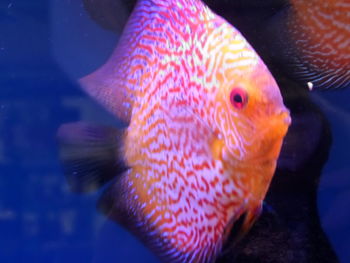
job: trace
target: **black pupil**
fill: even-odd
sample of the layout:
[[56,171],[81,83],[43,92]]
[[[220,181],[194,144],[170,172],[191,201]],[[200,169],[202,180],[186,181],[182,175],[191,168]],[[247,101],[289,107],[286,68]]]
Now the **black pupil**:
[[238,103],[242,103],[243,101],[243,99],[241,95],[240,94],[236,94],[236,96],[235,94],[233,100],[234,98],[234,102]]

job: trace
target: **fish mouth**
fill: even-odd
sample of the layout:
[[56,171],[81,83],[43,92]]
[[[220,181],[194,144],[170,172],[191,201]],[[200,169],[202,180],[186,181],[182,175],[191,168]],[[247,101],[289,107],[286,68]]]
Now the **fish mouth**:
[[285,136],[287,132],[290,125],[291,125],[292,121],[289,110],[285,108],[285,109],[281,111],[277,117],[279,121],[283,124],[280,126],[284,127],[282,129],[283,131],[284,129],[283,136]]
[[287,133],[289,127],[292,121],[290,116],[289,109],[283,108],[277,112],[267,119],[267,124],[265,120],[265,122],[260,124],[261,129],[259,132],[260,134],[256,137],[252,143],[253,151],[251,152],[257,153],[245,159],[248,161],[255,163],[263,161],[277,161],[282,146],[283,140]]
[[288,128],[291,124],[292,120],[290,115],[290,111],[289,110],[285,108],[280,114],[283,119],[284,124],[288,126]]
[[258,124],[257,129],[258,133],[256,137],[255,138],[254,143],[258,143],[260,141],[264,141],[268,138],[273,139],[273,138],[278,139],[283,138],[287,133],[288,129],[291,124],[292,120],[288,109],[283,107],[283,108],[276,111]]
[[292,121],[290,114],[290,111],[286,108],[282,107],[284,108],[280,109],[271,116],[268,120],[268,126],[265,130],[265,137],[268,133],[270,138],[271,135],[272,136],[276,138],[285,136]]

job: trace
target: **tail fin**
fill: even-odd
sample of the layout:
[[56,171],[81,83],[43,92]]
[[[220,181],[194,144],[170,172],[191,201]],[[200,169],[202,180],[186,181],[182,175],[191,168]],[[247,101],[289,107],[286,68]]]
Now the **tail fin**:
[[60,127],[57,134],[59,143],[60,153],[60,158],[63,165],[63,170],[72,191],[77,192],[89,192],[97,189],[107,182],[128,169],[122,157],[122,149],[123,131],[115,128],[94,125],[81,122],[64,124]]

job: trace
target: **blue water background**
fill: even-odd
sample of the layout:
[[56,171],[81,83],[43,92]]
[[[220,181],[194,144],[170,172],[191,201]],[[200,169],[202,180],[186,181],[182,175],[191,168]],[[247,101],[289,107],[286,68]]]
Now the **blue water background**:
[[[109,57],[119,37],[102,29],[92,22],[82,7],[80,1],[66,0],[36,0],[0,1],[0,263],[29,262],[94,262],[98,263],[119,262],[157,262],[154,256],[137,240],[122,228],[106,219],[94,207],[99,194],[79,195],[69,192],[59,165],[55,137],[56,131],[60,124],[71,121],[82,120],[118,124],[115,119],[79,90],[75,80],[99,67]],[[341,262],[350,262],[350,102],[350,87],[344,90],[312,93],[314,100],[325,113],[332,126],[333,140],[329,159],[321,177],[318,195],[319,212],[322,224]]]

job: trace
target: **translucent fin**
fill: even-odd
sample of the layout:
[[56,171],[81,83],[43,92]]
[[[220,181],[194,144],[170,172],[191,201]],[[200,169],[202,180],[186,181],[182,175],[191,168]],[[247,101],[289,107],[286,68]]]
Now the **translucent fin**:
[[110,180],[127,169],[127,167],[123,160],[121,152],[121,146],[123,131],[118,129],[109,127],[97,126],[81,122],[64,124],[60,127],[58,133],[58,138],[60,150],[60,158],[63,165],[63,170],[72,191],[79,192],[88,192],[97,189]]
[[231,223],[227,226],[227,231],[225,239],[225,245],[224,245],[222,254],[228,253],[228,252],[232,250],[232,247],[236,246],[236,245],[249,231],[261,213],[262,209],[262,205],[260,205],[252,209],[248,210],[247,210],[238,217],[239,218],[234,218]]
[[130,197],[130,189],[127,185],[126,180],[126,176],[127,175],[123,174],[119,177],[115,179],[103,192],[100,198],[97,203],[98,210],[104,214],[110,219],[123,225],[127,227],[133,225],[133,221],[135,220],[137,208],[137,205],[134,207],[136,203]]
[[240,233],[238,235],[238,240],[240,240],[243,236],[247,234],[247,233],[251,228],[260,215],[262,210],[262,204],[261,204],[256,207],[247,211],[244,219]]
[[125,84],[122,78],[126,78],[125,73],[118,72],[116,69],[120,66],[119,55],[117,49],[105,64],[94,72],[80,79],[79,83],[81,87],[85,92],[99,103],[108,111],[111,113],[121,121],[127,124],[129,124],[131,116],[131,102],[130,95],[125,87]]

